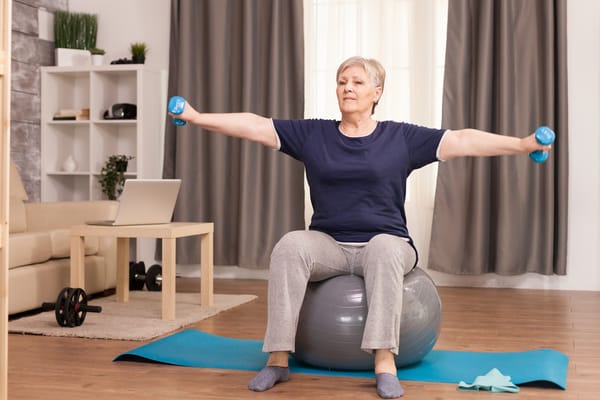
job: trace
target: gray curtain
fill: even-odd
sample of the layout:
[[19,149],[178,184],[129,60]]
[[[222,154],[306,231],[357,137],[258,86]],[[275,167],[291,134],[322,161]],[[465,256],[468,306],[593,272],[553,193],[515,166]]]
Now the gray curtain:
[[[301,1],[271,0],[252,1],[230,0],[172,0],[169,81],[169,96],[182,95],[200,112],[252,112],[272,118],[302,118],[304,114],[304,79],[303,9]],[[174,216],[175,221],[212,221],[215,225],[215,264],[256,268],[267,267],[272,247],[286,231],[304,228],[304,195],[303,168],[300,163],[276,151],[251,142],[229,137],[192,126],[176,128],[168,122],[165,135],[164,178],[183,178],[183,184]],[[177,263],[199,263],[197,240],[178,240]]]
[[449,7],[442,126],[451,129],[470,127],[523,138],[541,125],[548,125],[556,131],[557,138],[548,162],[536,165],[526,156],[457,159],[440,164],[436,193],[431,240],[429,268],[454,274],[480,274],[490,272],[506,275],[532,273],[566,275],[568,175],[566,0],[450,0]]

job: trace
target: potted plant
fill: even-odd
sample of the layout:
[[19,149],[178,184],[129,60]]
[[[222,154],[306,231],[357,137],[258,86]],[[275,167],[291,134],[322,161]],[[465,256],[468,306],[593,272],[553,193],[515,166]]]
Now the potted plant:
[[125,182],[125,172],[127,171],[128,161],[133,159],[135,156],[120,154],[109,156],[101,170],[99,180],[103,193],[107,196],[109,200],[115,200],[119,197],[123,190],[123,186]]
[[98,66],[102,65],[105,53],[105,50],[100,48],[93,47],[88,49],[91,54],[92,60],[92,64]]
[[143,42],[135,42],[130,44],[130,49],[132,56],[132,62],[135,64],[144,64],[145,62],[145,57],[148,51],[147,45]]
[[87,50],[96,46],[97,27],[97,15],[93,14],[79,13],[74,13],[66,11],[56,11],[54,15],[54,31],[56,64],[60,66],[75,65],[90,65],[90,54]]

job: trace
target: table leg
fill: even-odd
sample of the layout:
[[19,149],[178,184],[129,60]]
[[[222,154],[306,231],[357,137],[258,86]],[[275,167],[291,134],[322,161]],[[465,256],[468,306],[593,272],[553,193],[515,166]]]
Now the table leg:
[[162,320],[175,320],[176,296],[176,238],[162,238],[162,260],[163,264],[162,269]]
[[84,237],[80,236],[71,236],[70,257],[70,286],[74,288],[80,288],[85,289],[85,262],[84,260],[85,256]]
[[129,298],[129,269],[130,251],[129,238],[117,238],[117,269],[116,296],[118,302],[128,302]]
[[214,289],[213,288],[213,271],[214,267],[213,260],[213,232],[200,235],[201,277],[201,306],[212,306],[214,301],[213,296]]

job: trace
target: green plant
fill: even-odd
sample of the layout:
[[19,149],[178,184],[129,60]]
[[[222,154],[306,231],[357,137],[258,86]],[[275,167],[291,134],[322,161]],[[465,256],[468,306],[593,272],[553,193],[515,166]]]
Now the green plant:
[[127,169],[128,161],[134,158],[134,156],[120,154],[109,156],[101,170],[99,180],[99,182],[102,188],[102,192],[107,196],[109,200],[115,200],[119,197],[123,190],[123,186],[125,182],[125,173]]
[[99,48],[93,47],[88,49],[92,55],[103,55],[105,54],[105,50]]
[[135,42],[130,44],[130,50],[133,57],[145,57],[148,51],[147,45],[143,42]]
[[93,14],[79,13],[73,13],[65,11],[56,11],[54,15],[54,24],[55,46],[57,48],[86,49],[94,48],[96,44],[97,28],[97,15]]

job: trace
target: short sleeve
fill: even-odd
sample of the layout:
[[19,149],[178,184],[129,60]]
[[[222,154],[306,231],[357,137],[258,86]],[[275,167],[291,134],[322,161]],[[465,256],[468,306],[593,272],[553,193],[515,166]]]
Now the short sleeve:
[[281,144],[280,151],[298,160],[303,161],[304,158],[305,144],[309,136],[319,129],[318,124],[318,120],[284,120],[274,119],[273,123]]
[[433,162],[438,161],[437,155],[438,147],[446,130],[429,128],[411,124],[405,124],[405,134],[410,160],[411,169],[417,169]]

